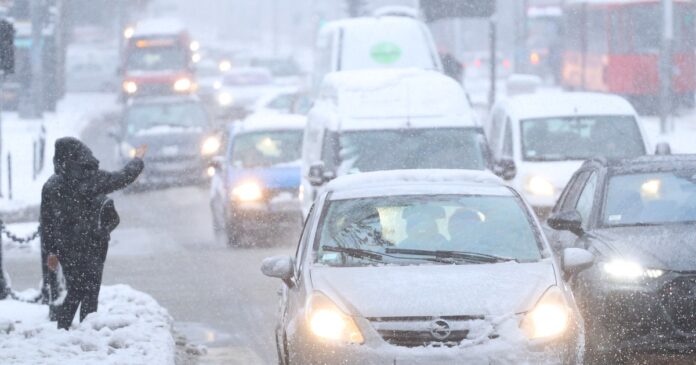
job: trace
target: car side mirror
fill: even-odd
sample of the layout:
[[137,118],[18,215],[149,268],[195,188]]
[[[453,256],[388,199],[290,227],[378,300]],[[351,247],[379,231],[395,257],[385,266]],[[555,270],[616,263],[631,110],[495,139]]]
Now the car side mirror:
[[655,150],[655,155],[671,155],[672,153],[670,144],[665,142],[661,142],[656,145]]
[[504,180],[508,181],[513,179],[517,174],[516,166],[514,161],[510,158],[502,158],[495,163],[494,170],[493,172]]
[[565,248],[562,254],[562,261],[561,263],[562,269],[566,275],[571,276],[589,268],[594,264],[594,255],[585,249],[577,248]]
[[569,231],[579,236],[581,236],[584,232],[582,225],[582,218],[576,210],[566,211],[562,212],[554,213],[548,218],[547,222],[550,227],[555,230],[562,230]]
[[264,259],[262,263],[261,270],[264,275],[271,277],[280,279],[291,289],[294,285],[293,277],[294,275],[294,261],[292,257],[285,255],[275,256]]
[[308,172],[308,180],[312,186],[320,186],[336,177],[333,171],[326,170],[324,165],[321,161],[311,165]]

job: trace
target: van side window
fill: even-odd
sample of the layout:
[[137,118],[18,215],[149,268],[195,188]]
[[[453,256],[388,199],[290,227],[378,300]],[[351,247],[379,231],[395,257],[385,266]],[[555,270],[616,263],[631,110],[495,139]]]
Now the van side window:
[[327,171],[336,171],[340,162],[339,157],[339,146],[338,137],[337,133],[327,131],[324,135],[322,146],[321,158]]
[[496,159],[500,157],[501,147],[501,132],[505,118],[505,114],[503,108],[498,108],[493,111],[491,120],[490,125],[487,131],[487,136],[489,141],[489,145]]
[[515,156],[513,156],[513,145],[512,124],[510,118],[506,118],[505,127],[502,152],[502,157],[507,157],[511,158]]

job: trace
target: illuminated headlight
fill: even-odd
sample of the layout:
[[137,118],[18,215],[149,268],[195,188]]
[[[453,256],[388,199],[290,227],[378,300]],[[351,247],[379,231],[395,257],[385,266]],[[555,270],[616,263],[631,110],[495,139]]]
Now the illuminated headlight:
[[540,176],[532,176],[527,179],[525,186],[525,189],[529,194],[537,196],[546,196],[550,197],[554,196],[555,192],[555,188],[552,183],[545,178]]
[[313,335],[324,341],[353,344],[362,344],[364,341],[364,337],[353,319],[345,313],[325,295],[318,293],[314,293],[307,302],[307,314],[306,318],[309,329]]
[[231,62],[227,60],[224,60],[220,62],[218,67],[221,72],[226,72],[230,70],[232,66]]
[[194,53],[192,56],[192,62],[197,63],[201,61],[202,57],[200,53]]
[[245,182],[240,184],[233,188],[231,192],[231,196],[232,200],[243,202],[251,202],[260,200],[263,196],[263,192],[259,184],[255,182]]
[[565,300],[562,292],[558,287],[554,286],[545,292],[532,311],[527,313],[521,323],[521,327],[525,334],[531,339],[547,339],[557,337],[565,333],[570,324],[571,316],[571,311]]
[[123,34],[124,38],[128,39],[132,38],[135,32],[135,28],[131,26],[129,26],[124,29]]
[[133,81],[125,81],[122,86],[125,93],[126,92],[128,94],[133,94],[137,92],[138,88],[137,83]]
[[644,269],[639,263],[625,260],[617,259],[604,263],[602,266],[604,272],[610,277],[617,280],[623,280],[628,281],[637,280],[641,278],[657,278],[663,275],[665,271],[658,269]]
[[209,177],[213,177],[216,173],[216,168],[211,166],[209,166],[206,171],[207,176]]
[[189,78],[179,78],[174,84],[173,89],[178,92],[183,92],[188,91],[192,88],[193,84]]
[[123,142],[122,144],[121,142],[121,152],[122,156],[127,156],[130,158],[134,158],[136,153],[136,148],[135,148],[128,143],[127,142]]
[[206,138],[203,143],[201,147],[201,154],[207,156],[213,155],[217,153],[220,149],[221,145],[220,139],[216,136],[211,136],[207,138]]
[[218,95],[218,102],[220,106],[227,106],[231,105],[234,101],[234,99],[231,94],[226,92],[223,92]]
[[219,81],[215,81],[213,85],[213,88],[216,90],[218,90],[222,87],[222,83]]
[[195,52],[199,50],[200,48],[200,43],[197,41],[191,41],[189,47],[192,52]]

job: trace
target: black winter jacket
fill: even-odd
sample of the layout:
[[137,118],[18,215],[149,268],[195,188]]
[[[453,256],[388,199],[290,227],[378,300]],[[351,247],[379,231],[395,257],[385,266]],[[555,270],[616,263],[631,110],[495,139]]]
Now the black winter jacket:
[[99,162],[88,147],[75,138],[67,137],[56,140],[55,146],[54,167],[55,174],[43,185],[40,218],[40,225],[42,245],[48,253],[58,255],[60,261],[66,264],[103,264],[108,248],[109,237],[94,237],[85,226],[90,219],[85,215],[90,213],[89,205],[99,196],[107,194],[123,188],[135,181],[144,168],[143,161],[137,158],[132,160],[120,171],[110,172],[99,170]]

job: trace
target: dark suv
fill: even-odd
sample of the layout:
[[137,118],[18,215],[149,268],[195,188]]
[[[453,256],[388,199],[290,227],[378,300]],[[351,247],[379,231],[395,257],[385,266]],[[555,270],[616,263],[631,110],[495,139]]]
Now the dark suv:
[[586,249],[595,255],[594,266],[569,278],[585,320],[587,357],[592,363],[604,364],[621,362],[623,354],[650,353],[692,353],[696,348],[696,216],[696,156],[648,156],[618,161],[592,160],[585,163],[575,174],[561,196],[548,221],[549,237],[554,250],[561,252],[564,248],[575,247]]

